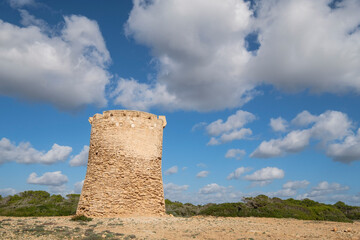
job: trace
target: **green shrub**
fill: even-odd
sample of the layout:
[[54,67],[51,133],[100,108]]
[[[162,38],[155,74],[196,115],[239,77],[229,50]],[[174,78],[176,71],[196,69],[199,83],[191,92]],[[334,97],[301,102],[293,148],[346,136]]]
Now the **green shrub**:
[[82,222],[87,221],[91,221],[92,219],[93,218],[89,218],[83,215],[76,215],[72,217],[71,220],[72,221],[84,221]]
[[342,212],[344,213],[347,218],[354,220],[360,220],[360,207],[350,206],[349,206],[344,203],[340,201],[334,204],[334,206]]
[[188,217],[197,215],[199,212],[199,207],[189,203],[182,204],[181,202],[173,202],[167,199],[165,199],[165,205],[167,214],[171,214],[175,216]]
[[244,207],[244,204],[242,203],[225,203],[221,204],[213,204],[209,205],[201,210],[199,214],[202,215],[220,216],[227,217],[235,217],[239,215],[239,211]]
[[260,207],[263,207],[270,203],[270,199],[265,195],[258,195],[258,196],[253,198],[253,197],[244,198],[243,200],[248,206],[256,209]]

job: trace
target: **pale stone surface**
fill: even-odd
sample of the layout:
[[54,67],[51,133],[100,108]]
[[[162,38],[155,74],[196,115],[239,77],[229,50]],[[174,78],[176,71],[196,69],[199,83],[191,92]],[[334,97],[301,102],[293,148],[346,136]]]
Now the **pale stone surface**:
[[102,114],[96,114],[88,120],[92,124],[87,172],[77,210],[78,215],[82,214],[87,216],[100,217],[131,216],[157,216],[165,214],[165,207],[161,167],[163,128],[166,124],[166,120],[164,116],[158,118],[156,115],[144,112],[124,110],[113,110],[106,111]]

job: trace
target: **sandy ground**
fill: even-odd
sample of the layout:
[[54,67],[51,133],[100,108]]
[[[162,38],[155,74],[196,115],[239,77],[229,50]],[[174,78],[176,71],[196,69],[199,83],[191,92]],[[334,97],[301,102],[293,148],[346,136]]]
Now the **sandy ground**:
[[202,217],[181,218],[168,216],[160,218],[149,217],[129,218],[96,218],[89,222],[78,222],[70,221],[71,217],[0,217],[0,239],[110,239],[244,239],[251,239],[255,240],[262,239],[322,239],[326,240],[331,239],[352,239],[360,240],[360,222],[347,223],[316,221],[307,221],[291,219],[257,218],[252,217],[244,218]]

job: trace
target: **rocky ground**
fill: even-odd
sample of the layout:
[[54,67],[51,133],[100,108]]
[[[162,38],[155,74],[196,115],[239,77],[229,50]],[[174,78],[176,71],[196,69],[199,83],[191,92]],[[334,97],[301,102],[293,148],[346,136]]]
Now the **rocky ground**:
[[149,217],[129,218],[96,218],[89,222],[79,222],[71,221],[71,217],[0,217],[0,239],[110,239],[244,239],[282,239],[322,239],[326,240],[333,239],[352,239],[360,240],[360,222],[348,223],[316,221],[307,221],[291,219],[257,218],[252,217],[244,218],[202,217],[181,218],[168,216],[160,218]]

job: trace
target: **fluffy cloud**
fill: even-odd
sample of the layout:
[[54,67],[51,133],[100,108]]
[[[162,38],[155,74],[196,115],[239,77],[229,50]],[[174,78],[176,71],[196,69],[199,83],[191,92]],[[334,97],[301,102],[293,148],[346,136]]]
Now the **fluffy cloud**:
[[213,136],[217,136],[223,133],[230,132],[236,129],[242,128],[244,125],[255,120],[256,116],[251,113],[246,111],[240,110],[239,110],[234,114],[229,116],[225,122],[221,119],[219,119],[209,124],[206,128],[208,134]]
[[83,187],[84,181],[83,179],[82,181],[78,182],[77,181],[74,185],[74,193],[79,194],[81,193]]
[[[250,2],[239,0],[182,0],[159,0],[153,1],[135,0],[133,8],[125,25],[125,33],[137,42],[150,48],[157,71],[156,77],[148,82],[119,78],[111,94],[114,103],[125,107],[144,110],[153,107],[205,111],[239,107],[257,95],[255,88],[263,83],[274,85],[284,91],[297,91],[308,89],[313,92],[360,92],[360,45],[359,15],[360,3],[354,0],[342,1],[337,8],[329,8],[329,0],[280,0],[258,1],[254,8],[250,8]],[[111,60],[97,23],[81,16],[73,16],[65,17],[64,28],[54,34],[52,28],[45,28],[46,23],[35,18],[25,11],[21,11],[22,23],[27,27],[20,27],[0,21],[0,32],[3,37],[0,41],[0,84],[1,94],[36,101],[49,102],[62,109],[73,109],[89,104],[105,105],[107,102],[104,91],[110,77],[106,67]],[[258,35],[259,50],[250,50],[248,38],[249,34]],[[20,7],[34,4],[34,0],[8,0],[13,7]]]
[[189,185],[177,185],[173,183],[167,183],[169,184],[164,184],[164,191],[167,192],[182,191],[186,191],[189,187]]
[[296,190],[301,188],[305,188],[311,183],[306,180],[301,180],[303,181],[290,181],[286,182],[283,186],[284,189],[289,189]]
[[[337,160],[347,162],[359,159],[359,154],[356,152],[357,150],[350,147],[352,151],[346,153],[342,150],[347,148],[349,146],[356,145],[357,138],[351,135],[354,135],[352,130],[353,124],[346,114],[336,111],[327,111],[317,116],[311,115],[308,111],[304,111],[298,115],[290,122],[297,126],[306,126],[306,129],[299,129],[291,131],[285,137],[277,139],[272,139],[268,141],[263,141],[258,147],[250,156],[257,158],[270,158],[284,155],[287,153],[294,153],[299,152],[309,145],[311,139],[318,140],[323,148],[328,148],[327,152],[328,156],[334,157],[334,159],[338,156]],[[334,141],[341,141],[345,136],[346,138],[343,143],[339,144],[331,143]],[[349,153],[349,157],[345,155]]]
[[36,26],[40,28],[44,32],[51,32],[51,30],[48,25],[44,20],[36,18],[27,11],[23,9],[19,9],[19,12],[21,16],[21,24],[25,26]]
[[287,121],[284,119],[280,117],[276,118],[277,119],[271,118],[270,121],[270,125],[273,130],[273,131],[280,132],[285,132],[288,126],[287,125]]
[[114,98],[114,103],[120,105],[124,106],[131,109],[146,110],[154,106],[160,107],[166,109],[177,108],[177,102],[176,97],[168,92],[165,85],[158,84],[150,85],[138,82],[133,79],[126,79],[120,78],[117,82],[116,87],[111,94]]
[[0,141],[0,164],[3,163],[13,161],[18,163],[22,163],[29,164],[33,163],[52,164],[61,161],[65,161],[71,153],[72,148],[67,146],[61,146],[55,143],[49,151],[45,153],[46,152],[39,151],[31,147],[30,143],[26,142],[27,143],[21,143],[17,146],[8,139],[3,137]]
[[187,202],[189,200],[187,197],[185,192],[188,190],[189,186],[190,185],[177,185],[173,183],[166,183],[168,184],[164,184],[164,192],[165,198],[170,199],[176,201],[181,201],[183,200]]
[[301,181],[289,181],[283,185],[282,189],[279,190],[274,192],[268,192],[264,194],[270,197],[281,197],[285,198],[294,197],[296,196],[298,192],[297,191],[298,189],[305,188],[310,184],[308,181],[305,180]]
[[199,178],[204,178],[208,176],[209,172],[210,171],[199,171],[201,172],[197,173],[196,177]]
[[269,184],[274,180],[277,179],[281,179],[283,178],[285,174],[283,170],[275,167],[267,167],[256,171],[253,173],[249,175],[247,175],[243,178],[245,179],[253,182],[253,185],[258,185],[263,186]]
[[297,91],[308,88],[313,92],[330,92],[339,93],[347,91],[354,92],[360,92],[360,46],[356,43],[360,41],[360,31],[358,27],[360,22],[360,1],[339,1],[338,8],[333,9],[329,6],[330,0],[313,1],[309,0],[283,0],[277,1],[271,0],[269,1],[260,1],[258,5],[256,22],[258,26],[260,47],[257,52],[257,56],[252,59],[248,66],[249,73],[254,79],[263,81],[274,85],[280,89],[287,91]]
[[251,129],[247,128],[243,128],[244,125],[255,120],[257,118],[252,113],[240,110],[239,110],[234,114],[229,116],[225,122],[221,118],[209,124],[206,128],[207,133],[211,136],[220,136],[218,137],[212,137],[207,145],[217,145],[223,143],[230,142],[230,141],[243,139],[251,135],[252,133]]
[[87,146],[85,145],[80,153],[72,158],[69,163],[71,167],[72,166],[85,166],[87,165],[89,150],[89,146]]
[[11,188],[6,188],[4,189],[0,189],[0,195],[3,196],[13,195],[16,194],[17,191],[15,189]]
[[313,137],[322,141],[326,142],[337,139],[340,140],[344,137],[352,133],[351,129],[353,124],[346,114],[338,111],[326,111],[318,116],[313,126],[310,130]]
[[[225,133],[221,135],[220,139],[220,143],[224,143],[229,142],[236,140],[240,140],[245,138],[251,135],[252,135],[252,133],[251,129],[247,128],[241,128],[243,129],[235,130],[229,133]],[[210,143],[209,145],[211,145]]]
[[[309,0],[282,0],[258,1],[254,8],[250,10],[250,2],[238,0],[200,0],[192,1],[160,0],[154,1],[136,0],[126,25],[126,33],[139,43],[149,47],[158,71],[155,81],[143,86],[151,97],[147,105],[137,92],[143,83],[138,83],[139,88],[124,89],[125,95],[134,96],[133,101],[120,101],[123,105],[147,107],[162,106],[167,103],[156,100],[156,93],[162,87],[170,99],[168,107],[203,111],[237,107],[254,97],[254,88],[262,83],[272,84],[285,91],[297,91],[308,89],[313,92],[360,92],[360,46],[355,43],[360,42],[359,17],[360,5],[358,1],[341,1],[338,8],[331,8],[328,0],[313,1]],[[251,33],[258,36],[259,49],[252,52],[248,51],[249,42],[245,38]],[[322,43],[320,48],[318,42]]]
[[230,173],[227,177],[228,180],[235,179],[239,179],[242,174],[251,170],[250,168],[242,167],[238,168],[234,171],[235,172]]
[[349,190],[349,188],[348,186],[344,186],[338,183],[331,183],[331,184],[326,181],[322,181],[324,182],[321,182],[310,191],[310,192],[304,195],[307,197],[315,197],[322,196],[330,194],[332,194]]
[[246,154],[245,150],[241,149],[230,149],[226,152],[225,157],[226,158],[236,158],[237,160],[241,160],[242,157]]
[[9,3],[12,8],[20,8],[26,6],[36,5],[36,2],[33,0],[9,0]]
[[43,29],[44,22],[33,17],[27,11],[22,11],[22,21],[27,27],[20,27],[0,20],[0,61],[0,94],[38,102],[48,102],[61,109],[75,109],[88,104],[94,104],[104,107],[107,103],[105,96],[105,85],[109,82],[110,74],[106,71],[106,67],[111,60],[103,38],[97,23],[85,17],[72,15],[64,17],[64,27],[58,32],[50,33]]
[[196,124],[192,127],[191,131],[193,132],[206,126],[208,124],[205,122],[201,122]]
[[61,171],[56,171],[54,172],[47,172],[45,173],[41,176],[39,176],[35,173],[31,173],[28,178],[27,181],[27,183],[32,184],[44,185],[51,186],[60,186],[68,182],[68,178],[67,176],[62,174]]
[[199,192],[201,194],[211,194],[221,192],[227,189],[226,188],[226,187],[221,186],[215,183],[210,183],[212,184],[209,184],[200,189]]
[[336,161],[342,162],[345,163],[349,163],[356,160],[360,160],[360,129],[358,129],[357,134],[352,134],[346,137],[343,142],[339,143],[333,143],[329,145],[326,151],[326,155],[332,158]]
[[309,143],[311,135],[309,131],[305,130],[291,131],[288,135],[281,139],[273,139],[269,141],[263,141],[259,146],[249,157],[262,158],[268,158],[273,157],[280,156],[287,152],[295,153],[300,151],[304,149]]
[[[155,93],[160,86],[165,88],[174,101],[169,102],[169,107],[204,111],[240,106],[253,97],[252,89],[255,86],[245,79],[240,77],[244,71],[245,65],[252,56],[245,48],[245,38],[250,24],[251,12],[249,8],[249,4],[242,1],[234,0],[218,1],[214,0],[180,1],[148,1],[136,0],[126,25],[126,32],[138,42],[151,48],[151,52],[159,68],[156,85],[146,88]],[[132,89],[127,95],[137,94]],[[154,100],[151,104],[158,104]],[[139,102],[143,102],[140,97]]]
[[174,166],[166,170],[164,174],[166,175],[170,175],[174,174],[178,172],[178,167],[176,166]]
[[316,186],[312,188],[310,192],[297,196],[298,199],[310,198],[316,201],[326,202],[343,201],[355,203],[359,203],[360,199],[356,196],[345,195],[341,193],[348,191],[350,189],[348,186],[339,184],[340,183],[329,183],[326,181],[322,181],[324,182],[321,182]]
[[282,189],[281,189],[275,192],[268,192],[264,194],[268,196],[271,197],[292,197],[296,196],[297,192],[296,190],[289,188],[284,188]]
[[316,122],[317,118],[317,116],[313,115],[307,111],[305,110],[297,115],[291,122],[293,125],[300,126],[307,126],[312,123]]

